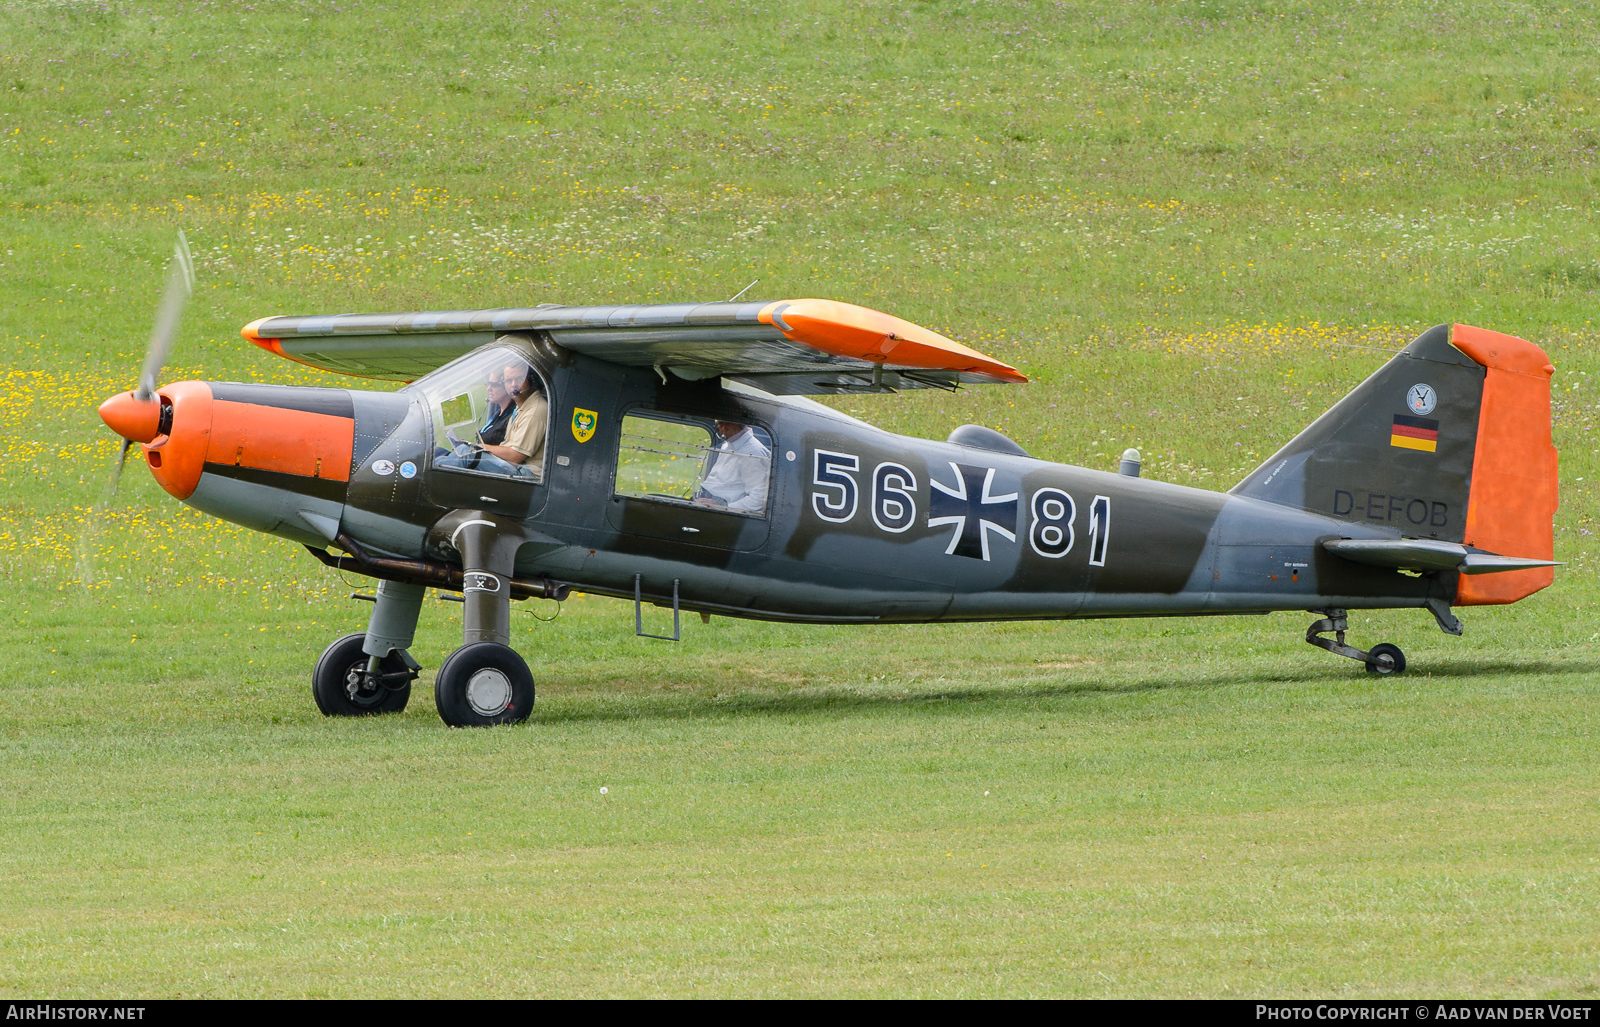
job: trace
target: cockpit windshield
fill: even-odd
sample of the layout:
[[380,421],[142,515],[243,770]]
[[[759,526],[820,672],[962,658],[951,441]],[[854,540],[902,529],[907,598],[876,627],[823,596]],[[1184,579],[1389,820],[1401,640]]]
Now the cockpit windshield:
[[512,346],[496,346],[473,352],[433,372],[410,387],[426,396],[433,415],[435,468],[542,481],[549,407],[545,385],[525,353]]

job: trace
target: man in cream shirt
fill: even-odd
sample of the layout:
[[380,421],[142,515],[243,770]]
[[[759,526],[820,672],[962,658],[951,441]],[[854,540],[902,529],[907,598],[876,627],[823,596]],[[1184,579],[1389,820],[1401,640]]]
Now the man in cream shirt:
[[483,444],[486,456],[481,459],[477,469],[491,473],[530,477],[537,481],[542,479],[548,418],[548,403],[542,392],[538,381],[527,365],[519,361],[507,364],[504,370],[504,384],[516,406],[516,411],[506,429],[504,444]]

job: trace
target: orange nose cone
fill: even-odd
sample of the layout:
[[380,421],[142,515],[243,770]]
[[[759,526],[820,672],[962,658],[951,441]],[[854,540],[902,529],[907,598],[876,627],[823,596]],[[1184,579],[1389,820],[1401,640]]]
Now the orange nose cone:
[[140,400],[132,391],[116,395],[105,401],[99,408],[99,415],[106,424],[121,437],[137,442],[148,443],[155,439],[159,432],[161,405],[159,399],[153,396],[147,400]]

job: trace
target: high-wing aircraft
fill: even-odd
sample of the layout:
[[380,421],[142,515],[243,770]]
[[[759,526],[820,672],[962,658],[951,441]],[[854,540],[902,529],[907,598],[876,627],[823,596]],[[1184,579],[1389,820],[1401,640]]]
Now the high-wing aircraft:
[[805,299],[768,302],[510,309],[262,318],[242,333],[269,352],[329,371],[411,383],[395,393],[185,380],[156,389],[149,361],[139,389],[109,398],[99,410],[109,427],[141,447],[154,478],[175,498],[218,517],[304,544],[323,564],[379,579],[368,629],[332,642],[313,672],[313,696],[325,715],[352,715],[402,710],[420,668],[409,652],[427,588],[462,596],[463,644],[438,669],[434,694],[442,720],[458,727],[516,722],[530,715],[536,687],[526,662],[511,646],[511,601],[585,591],[668,607],[679,612],[832,624],[1313,612],[1306,640],[1385,675],[1405,670],[1405,655],[1389,643],[1362,650],[1345,642],[1348,609],[1427,608],[1444,632],[1461,634],[1452,606],[1514,602],[1551,583],[1558,458],[1550,438],[1550,360],[1533,343],[1460,324],[1430,328],[1226,494],[1143,479],[1131,460],[1117,474],[1037,460],[1000,432],[967,424],[940,442],[887,433],[804,397],[1026,381],[1018,371],[912,323],[846,303]]

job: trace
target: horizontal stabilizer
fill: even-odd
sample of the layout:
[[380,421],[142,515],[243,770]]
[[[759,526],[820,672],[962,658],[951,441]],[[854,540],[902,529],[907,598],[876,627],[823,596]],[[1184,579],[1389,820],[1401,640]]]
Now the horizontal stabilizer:
[[1482,574],[1547,567],[1562,566],[1561,562],[1479,553],[1469,553],[1459,568],[1460,573],[1471,575]]
[[1380,567],[1421,571],[1456,571],[1463,574],[1485,574],[1562,565],[1554,561],[1504,556],[1474,551],[1460,544],[1440,541],[1411,539],[1336,539],[1323,542],[1324,548],[1342,558],[1358,563]]

